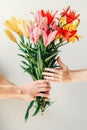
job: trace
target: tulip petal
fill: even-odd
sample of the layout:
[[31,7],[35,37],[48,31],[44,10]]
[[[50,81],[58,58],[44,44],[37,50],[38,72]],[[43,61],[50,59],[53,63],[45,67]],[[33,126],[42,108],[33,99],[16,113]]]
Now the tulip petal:
[[55,31],[51,32],[48,36],[46,46],[48,45],[54,40],[57,33],[57,31]]
[[17,43],[17,41],[15,37],[10,31],[6,29],[5,32],[9,39],[16,43]]
[[46,47],[47,41],[47,33],[43,30],[42,31],[42,35],[44,44]]

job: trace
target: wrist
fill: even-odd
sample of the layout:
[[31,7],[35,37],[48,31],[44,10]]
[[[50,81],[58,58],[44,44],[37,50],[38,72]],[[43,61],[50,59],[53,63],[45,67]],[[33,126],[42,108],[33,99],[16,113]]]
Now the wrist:
[[72,76],[72,82],[76,82],[78,80],[77,76],[76,71],[71,70]]
[[9,85],[0,85],[0,99],[14,98],[16,98],[18,96],[19,90],[17,86],[11,84]]
[[22,94],[22,88],[18,86],[15,86],[13,89],[13,98],[20,98],[21,94]]
[[73,79],[73,81],[87,81],[87,69],[82,69],[78,70],[72,71]]
[[21,89],[17,86],[15,85],[11,85],[10,87],[9,85],[8,93],[8,97],[11,98],[18,98],[21,93]]

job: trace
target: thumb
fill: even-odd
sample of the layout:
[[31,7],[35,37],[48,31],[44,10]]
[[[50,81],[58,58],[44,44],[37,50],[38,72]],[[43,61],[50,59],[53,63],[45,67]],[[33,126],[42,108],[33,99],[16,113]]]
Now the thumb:
[[57,62],[62,69],[67,70],[68,68],[69,67],[62,62],[60,57],[58,57],[57,60]]

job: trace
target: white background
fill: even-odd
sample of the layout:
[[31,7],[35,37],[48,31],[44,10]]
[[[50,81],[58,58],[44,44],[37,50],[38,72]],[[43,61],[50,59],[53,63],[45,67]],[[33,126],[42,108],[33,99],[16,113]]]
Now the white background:
[[[39,9],[44,9],[59,10],[59,12],[64,8],[66,8],[69,4],[73,10],[74,9],[75,10],[82,15],[80,17],[81,21],[78,31],[79,29],[79,34],[83,36],[83,38],[79,40],[81,41],[74,43],[76,44],[70,44],[62,47],[60,55],[62,60],[71,68],[69,69],[76,69],[87,68],[87,16],[86,11],[87,13],[87,1],[85,0],[53,0],[42,0],[44,1],[38,0],[0,0],[0,73],[5,76],[8,80],[10,80],[16,84],[20,85],[29,82],[31,79],[29,75],[25,73],[23,73],[23,71],[20,67],[20,59],[17,55],[19,52],[17,46],[12,42],[8,39],[4,33],[4,20],[9,19],[13,16],[25,18],[29,19],[30,17],[30,12],[33,11],[33,12]],[[0,100],[0,130],[87,130],[87,82],[83,83],[79,82],[77,83],[68,83],[64,84],[60,83],[52,84],[52,87],[50,96],[51,100],[55,101],[55,102],[52,106],[47,109],[43,116],[40,115],[40,114],[35,117],[32,117],[31,114],[27,123],[24,122],[24,116],[28,103],[28,101],[23,101],[14,99],[4,100]]]

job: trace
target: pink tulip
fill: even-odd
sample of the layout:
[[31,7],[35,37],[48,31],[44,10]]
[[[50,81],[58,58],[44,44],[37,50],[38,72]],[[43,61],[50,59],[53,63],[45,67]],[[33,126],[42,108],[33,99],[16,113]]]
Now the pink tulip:
[[45,47],[47,46],[54,40],[57,33],[57,31],[50,32],[48,36],[46,32],[47,31],[42,30],[43,40]]
[[47,30],[48,26],[46,25],[48,25],[48,21],[46,17],[42,18],[42,20],[40,21],[40,25],[39,26],[41,30]]
[[41,31],[39,27],[34,25],[32,27],[28,27],[29,32],[30,36],[30,38],[36,45],[41,34]]
[[43,17],[40,10],[36,13],[35,18],[36,23],[38,23],[39,24],[42,20]]

